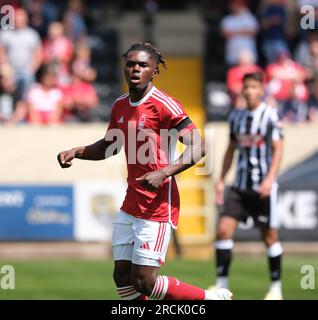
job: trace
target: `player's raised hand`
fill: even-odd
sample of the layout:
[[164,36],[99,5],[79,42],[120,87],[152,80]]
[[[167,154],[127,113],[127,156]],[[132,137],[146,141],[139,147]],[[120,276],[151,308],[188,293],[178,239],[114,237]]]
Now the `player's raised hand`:
[[216,185],[215,188],[215,203],[220,206],[224,204],[224,194],[225,186],[224,181],[220,180],[219,180]]
[[150,191],[155,191],[163,182],[167,177],[167,176],[162,170],[158,170],[156,171],[148,172],[140,177],[136,178],[136,180],[141,182],[142,186],[146,189]]
[[75,157],[76,155],[76,151],[75,149],[71,149],[69,150],[60,152],[57,157],[57,159],[59,163],[62,168],[68,168],[72,165],[72,161]]

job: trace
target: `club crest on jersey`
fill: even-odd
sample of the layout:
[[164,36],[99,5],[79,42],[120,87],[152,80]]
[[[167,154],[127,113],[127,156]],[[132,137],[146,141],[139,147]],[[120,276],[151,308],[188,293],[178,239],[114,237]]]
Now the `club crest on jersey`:
[[138,122],[138,127],[137,125],[138,130],[142,130],[144,127],[146,120],[147,114],[145,113],[143,113]]

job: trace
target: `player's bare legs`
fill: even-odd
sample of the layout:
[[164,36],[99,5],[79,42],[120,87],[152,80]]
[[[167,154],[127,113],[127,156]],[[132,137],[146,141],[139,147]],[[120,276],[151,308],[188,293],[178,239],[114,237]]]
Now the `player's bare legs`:
[[220,240],[225,240],[232,239],[237,227],[238,223],[239,222],[235,219],[231,217],[225,217],[227,216],[220,218],[218,225],[217,232],[217,241]]
[[128,300],[145,300],[147,299],[146,295],[144,295],[136,290],[132,284],[131,279],[131,273],[132,265],[131,261],[125,260],[118,260],[120,261],[115,261],[115,263],[113,277],[115,283],[117,288],[117,292],[119,296],[123,299]]
[[215,286],[209,287],[209,290],[215,288],[228,288],[228,274],[231,261],[232,250],[233,246],[233,236],[238,224],[237,220],[231,217],[223,216],[225,217],[221,217],[218,223],[216,239],[215,244],[215,253],[216,265],[217,277]]
[[281,272],[281,259],[283,251],[282,247],[280,243],[277,229],[269,228],[261,229],[262,237],[265,244],[267,248],[267,252],[268,256],[270,273],[271,277],[271,284],[268,292],[265,297],[266,300],[281,300],[282,298]]
[[130,278],[131,270],[131,261],[128,261],[122,260],[120,261],[115,261],[115,264],[113,276],[114,281],[117,287],[122,287],[131,285],[131,276]]
[[147,296],[151,296],[151,294],[155,285],[157,279],[159,267],[149,266],[144,266],[133,264],[132,263],[131,274],[131,278],[132,284],[137,291],[146,295]]
[[155,300],[231,300],[232,293],[225,289],[220,289],[212,291],[208,291],[200,288],[180,281],[174,277],[164,276],[159,276],[158,273],[159,267],[137,265],[132,263],[131,274],[131,280],[135,290]]

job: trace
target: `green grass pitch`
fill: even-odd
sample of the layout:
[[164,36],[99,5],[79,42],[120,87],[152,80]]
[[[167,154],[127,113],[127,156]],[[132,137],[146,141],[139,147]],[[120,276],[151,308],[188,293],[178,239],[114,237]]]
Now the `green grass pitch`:
[[[0,289],[0,299],[118,299],[112,277],[113,261],[97,261],[59,260],[57,261],[0,261],[0,266],[7,264],[13,265],[15,269],[15,290]],[[234,257],[231,269],[230,283],[235,299],[263,299],[269,283],[266,257],[256,257]],[[283,263],[283,290],[285,299],[318,299],[317,279],[315,289],[301,289],[300,282],[304,275],[299,271],[303,265],[312,265],[318,274],[318,257],[308,256],[285,256]],[[180,280],[205,288],[214,283],[214,261],[168,260],[159,273],[176,277]]]

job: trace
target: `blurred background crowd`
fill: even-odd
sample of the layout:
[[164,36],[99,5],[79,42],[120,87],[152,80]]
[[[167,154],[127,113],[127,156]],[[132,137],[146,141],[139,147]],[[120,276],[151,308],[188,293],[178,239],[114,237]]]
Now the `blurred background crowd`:
[[[155,26],[155,16],[162,8],[175,10],[181,7],[194,6],[201,11],[202,20],[205,24],[204,68],[205,84],[210,84],[205,103],[207,109],[228,104],[227,114],[230,108],[245,108],[245,103],[240,93],[242,88],[241,79],[246,72],[264,71],[266,85],[266,100],[278,109],[283,121],[303,123],[307,121],[318,122],[318,30],[302,30],[300,26],[301,13],[300,8],[306,4],[312,5],[315,9],[318,18],[318,0],[239,0],[221,1],[217,0],[185,1],[181,4],[172,4],[167,1],[91,1],[77,0],[59,1],[43,0],[15,1],[1,1],[1,5],[9,4],[15,7],[15,30],[1,30],[0,37],[0,122],[4,124],[30,123],[41,124],[72,122],[107,121],[112,100],[121,93],[120,58],[118,39],[118,30],[107,25],[107,12],[120,19],[121,13],[127,10],[140,10],[143,14],[144,39],[134,39],[156,41],[152,31]],[[215,99],[213,83],[224,83],[223,99]],[[217,116],[211,115],[209,120],[219,120]]]

